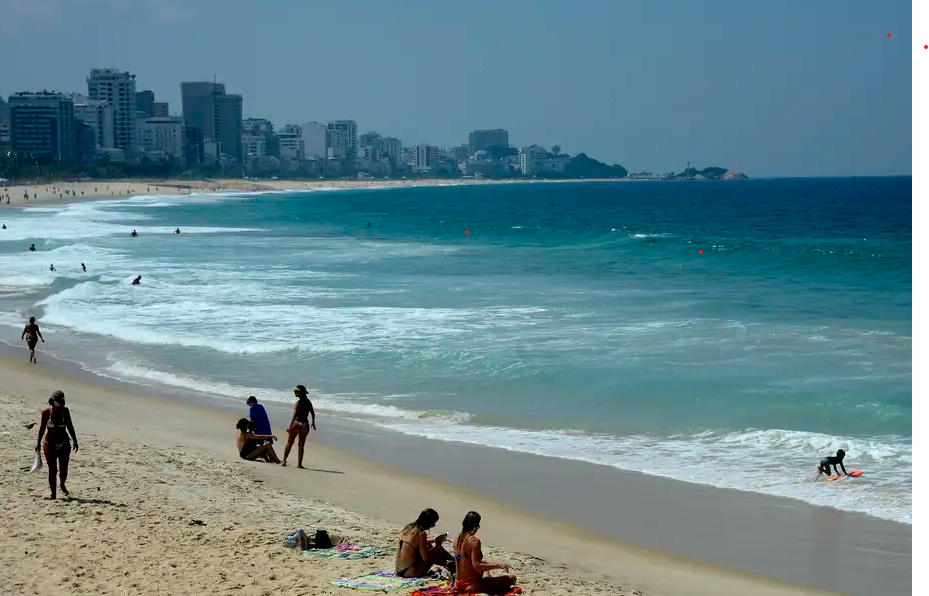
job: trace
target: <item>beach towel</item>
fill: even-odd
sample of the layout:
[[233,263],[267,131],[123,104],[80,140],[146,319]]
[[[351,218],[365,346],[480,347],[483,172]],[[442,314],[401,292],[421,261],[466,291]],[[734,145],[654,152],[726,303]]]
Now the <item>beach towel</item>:
[[355,560],[364,559],[394,553],[393,549],[389,547],[361,546],[354,545],[341,545],[330,549],[309,549],[301,551],[300,556],[310,556],[320,558],[334,559]]
[[[442,586],[435,586],[419,588],[410,592],[410,596],[478,596],[480,595],[460,592],[447,583]],[[504,595],[509,596],[522,594],[521,587],[515,586]]]
[[363,590],[392,591],[408,588],[427,581],[428,578],[405,578],[396,576],[394,573],[380,570],[352,578],[341,578],[337,580],[333,580],[331,584],[341,587]]

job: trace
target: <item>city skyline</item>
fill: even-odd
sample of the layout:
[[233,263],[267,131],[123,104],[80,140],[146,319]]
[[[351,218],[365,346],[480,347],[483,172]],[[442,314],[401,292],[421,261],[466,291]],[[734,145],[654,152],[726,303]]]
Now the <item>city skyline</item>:
[[[0,65],[0,94],[42,89],[77,90],[91,67],[127,68],[179,114],[181,81],[220,80],[245,99],[243,117],[264,117],[280,124],[354,119],[360,132],[375,130],[403,139],[406,145],[458,146],[471,129],[507,128],[513,145],[562,145],[568,153],[582,152],[630,170],[677,171],[688,161],[701,166],[719,165],[759,176],[862,175],[910,173],[912,156],[910,4],[891,2],[878,7],[863,1],[808,3],[790,1],[771,6],[709,0],[698,7],[679,0],[644,5],[589,1],[572,4],[571,10],[527,2],[489,3],[478,0],[466,11],[409,0],[401,10],[365,1],[350,9],[333,5],[281,2],[262,10],[263,28],[240,16],[254,14],[253,5],[239,0],[143,3],[49,0],[26,11],[13,2],[2,5],[0,52],[19,57]],[[21,50],[28,45],[62,49],[60,60],[48,62]],[[307,30],[324,56],[323,60],[305,58]],[[181,39],[183,44],[157,44],[158,39]],[[110,44],[85,42],[105,34]],[[217,19],[216,26],[200,27],[206,17]]]

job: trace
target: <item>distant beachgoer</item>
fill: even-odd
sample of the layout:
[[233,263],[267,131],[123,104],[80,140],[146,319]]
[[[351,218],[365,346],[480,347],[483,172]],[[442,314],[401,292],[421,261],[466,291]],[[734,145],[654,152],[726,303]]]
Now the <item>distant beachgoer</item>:
[[130,237],[137,237],[138,235],[137,231],[135,229],[131,232]]
[[250,423],[248,419],[242,418],[237,422],[236,427],[237,431],[236,444],[241,458],[248,460],[253,461],[259,458],[264,458],[273,463],[280,463],[270,443],[265,442],[266,439],[276,439],[273,435],[256,434],[250,430]]
[[[298,437],[298,468],[303,469],[303,461],[306,439],[311,428],[316,431],[315,418],[315,412],[312,404],[308,397],[308,393],[304,385],[297,385],[293,390],[297,399],[294,407],[294,411],[288,431],[288,438],[284,453],[282,465],[286,467],[286,462],[294,442]],[[312,422],[308,419],[312,415]]]
[[[37,452],[43,447],[42,443],[43,435],[45,436],[44,453],[48,469],[48,479],[51,492],[51,499],[56,499],[56,476],[58,480],[61,491],[66,497],[69,493],[65,484],[67,480],[69,460],[73,442],[73,448],[76,453],[79,448],[69,409],[65,405],[64,391],[59,390],[54,392],[48,402],[51,407],[42,412],[41,420],[36,447]],[[71,440],[67,439],[70,433]]]
[[139,275],[129,284],[132,285],[140,285],[142,276],[140,275]]
[[7,228],[6,224],[3,224],[2,227],[3,230],[6,230]]
[[35,244],[33,243],[28,250],[31,252],[35,252],[36,250]]
[[[250,396],[246,402],[248,406],[248,415],[250,419],[255,425],[255,432],[260,434],[271,435],[272,431],[269,418],[263,406],[260,404],[255,396]],[[273,439],[269,439],[268,442],[273,444]]]
[[839,475],[839,467],[841,467],[843,474],[847,475],[847,471],[844,465],[843,461],[846,454],[843,449],[839,449],[835,456],[828,456],[822,459],[819,464],[817,469],[818,473],[817,478],[823,474],[830,476],[832,475],[831,468],[833,468],[836,475]]
[[51,272],[55,272],[57,271],[53,264],[50,264],[50,270]]
[[82,271],[86,273],[87,270],[85,265],[86,264],[82,263],[81,264]]
[[368,221],[367,227],[369,228],[371,227],[371,223],[369,222]]
[[411,578],[424,577],[434,565],[446,566],[453,562],[454,558],[442,545],[448,538],[448,534],[441,534],[431,541],[427,537],[427,532],[436,526],[439,519],[438,513],[434,509],[428,508],[421,512],[415,521],[405,526],[401,532],[395,558],[395,572],[397,576]]
[[479,513],[472,511],[465,516],[462,525],[462,531],[455,540],[454,547],[454,553],[456,564],[455,588],[460,592],[471,593],[504,594],[516,583],[517,579],[514,575],[490,576],[489,571],[498,569],[509,571],[509,565],[488,562],[484,561],[480,540],[476,535],[480,527],[481,517]]
[[175,228],[177,229],[173,232],[176,234],[180,234],[181,232],[179,228]]
[[29,322],[24,328],[20,339],[25,339],[30,353],[30,363],[37,363],[35,352],[36,345],[40,339],[44,344],[44,339],[38,326],[35,321],[35,317],[30,317]]

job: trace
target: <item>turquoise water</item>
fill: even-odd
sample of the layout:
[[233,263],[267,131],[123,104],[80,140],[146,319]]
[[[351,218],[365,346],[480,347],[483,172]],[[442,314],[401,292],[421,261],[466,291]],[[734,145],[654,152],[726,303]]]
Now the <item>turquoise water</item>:
[[[46,348],[104,375],[145,383],[173,385],[241,400],[246,394],[289,402],[288,388],[298,382],[311,387],[320,410],[407,433],[582,460],[691,481],[791,497],[911,522],[911,257],[911,182],[909,178],[682,183],[642,182],[468,186],[180,197],[147,197],[0,212],[9,227],[0,238],[0,322],[17,326],[31,313],[52,333]],[[817,460],[841,447],[867,476],[857,482],[812,483]],[[143,274],[142,287],[127,286],[136,274]],[[24,252],[33,241],[40,252]]]

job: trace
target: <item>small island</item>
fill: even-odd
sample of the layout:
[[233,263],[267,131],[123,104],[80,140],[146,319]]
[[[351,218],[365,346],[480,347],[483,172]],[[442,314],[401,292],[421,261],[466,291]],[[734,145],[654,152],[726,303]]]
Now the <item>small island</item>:
[[734,172],[725,168],[715,167],[708,167],[698,171],[696,168],[689,167],[679,174],[671,174],[661,179],[670,180],[747,180],[748,178],[745,174],[738,172]]

